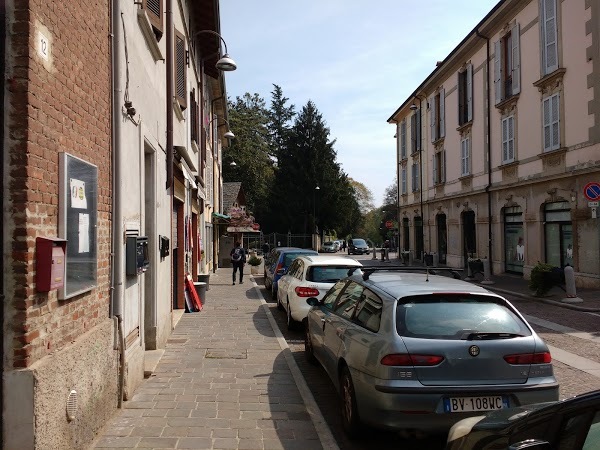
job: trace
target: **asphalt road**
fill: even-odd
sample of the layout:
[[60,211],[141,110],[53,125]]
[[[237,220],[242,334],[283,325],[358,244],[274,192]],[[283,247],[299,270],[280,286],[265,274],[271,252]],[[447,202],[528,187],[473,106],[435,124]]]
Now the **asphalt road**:
[[[277,309],[276,302],[264,288],[262,276],[254,275],[264,297],[268,304],[275,319],[293,354],[296,361],[324,417],[341,449],[357,450],[378,448],[382,450],[403,448],[408,450],[427,449],[435,450],[444,448],[445,436],[421,436],[417,438],[402,436],[397,433],[373,429],[366,429],[361,439],[352,441],[347,438],[342,429],[339,410],[340,406],[338,397],[326,373],[321,367],[309,364],[304,357],[304,336],[302,330],[287,330],[285,312]],[[597,334],[599,315],[569,310],[563,308],[505,295],[522,313],[581,331]],[[600,378],[554,360],[555,373],[560,384],[560,397],[565,398],[600,388]],[[534,328],[548,344],[600,363],[600,344],[532,324]],[[354,259],[363,260],[367,263],[373,257],[366,255],[352,255]]]

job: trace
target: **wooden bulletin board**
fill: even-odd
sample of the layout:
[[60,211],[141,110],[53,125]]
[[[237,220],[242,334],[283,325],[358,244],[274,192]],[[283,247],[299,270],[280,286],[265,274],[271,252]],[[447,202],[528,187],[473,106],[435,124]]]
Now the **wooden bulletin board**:
[[60,156],[59,163],[59,181],[60,185],[59,206],[59,237],[67,240],[66,253],[66,273],[64,287],[58,291],[59,299],[66,299],[93,289],[97,284],[97,224],[98,172],[97,167],[83,160],[63,152]]

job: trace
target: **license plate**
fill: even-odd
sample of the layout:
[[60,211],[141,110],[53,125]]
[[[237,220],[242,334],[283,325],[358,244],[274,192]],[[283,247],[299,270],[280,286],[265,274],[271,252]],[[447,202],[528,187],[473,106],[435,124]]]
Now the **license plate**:
[[509,407],[508,399],[502,396],[478,396],[476,397],[452,397],[444,399],[444,411],[447,413],[479,411],[489,411],[503,409]]

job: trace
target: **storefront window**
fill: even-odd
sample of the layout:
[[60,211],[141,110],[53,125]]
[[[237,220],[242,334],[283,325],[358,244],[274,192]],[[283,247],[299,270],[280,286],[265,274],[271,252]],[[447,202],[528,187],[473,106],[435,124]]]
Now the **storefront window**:
[[522,216],[522,212],[520,207],[509,207],[504,209],[504,233],[505,271],[522,274],[526,248],[524,238]]
[[573,255],[574,249],[570,209],[568,202],[555,202],[544,205],[545,234],[545,242],[546,262],[554,266],[561,267],[568,265],[573,266]]

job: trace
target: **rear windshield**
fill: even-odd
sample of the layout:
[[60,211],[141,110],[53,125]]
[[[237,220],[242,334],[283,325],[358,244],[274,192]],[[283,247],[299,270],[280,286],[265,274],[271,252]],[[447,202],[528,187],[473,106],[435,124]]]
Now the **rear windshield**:
[[347,277],[350,266],[313,266],[309,268],[309,269],[306,277],[307,281],[318,282],[330,283],[334,283],[343,278]]
[[483,336],[487,333],[497,336],[504,337],[531,336],[531,332],[525,323],[500,299],[492,299],[488,297],[472,295],[436,294],[401,298],[397,305],[396,324],[398,334],[402,336],[433,339],[469,339],[475,336]]
[[365,246],[367,245],[365,240],[361,239],[353,239],[352,243],[356,246]]
[[293,260],[297,257],[304,254],[312,254],[316,255],[319,253],[312,251],[305,251],[303,252],[295,252],[285,253],[284,258],[284,267],[289,267]]

